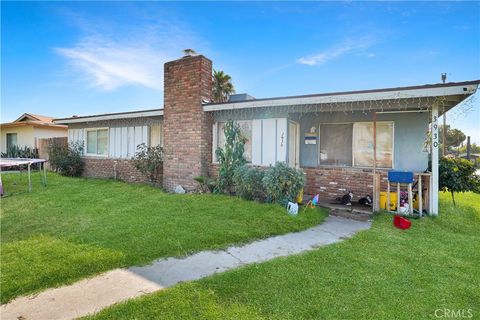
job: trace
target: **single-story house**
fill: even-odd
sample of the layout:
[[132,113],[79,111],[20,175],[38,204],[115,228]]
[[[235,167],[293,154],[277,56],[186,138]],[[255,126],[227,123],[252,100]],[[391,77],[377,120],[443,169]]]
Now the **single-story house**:
[[58,137],[66,137],[68,128],[66,125],[53,123],[54,118],[45,116],[28,113],[24,113],[13,122],[0,124],[1,138],[1,152],[4,153],[12,146],[38,148],[39,146],[39,139],[42,139]]
[[428,210],[432,213],[438,212],[438,194],[430,190],[438,190],[438,116],[462,102],[476,91],[480,81],[472,81],[404,87],[257,99],[247,95],[235,95],[226,103],[211,103],[212,77],[212,61],[201,55],[188,55],[180,59],[166,63],[164,70],[164,107],[160,109],[59,119],[54,122],[69,126],[69,141],[85,141],[86,176],[111,177],[115,176],[134,181],[141,179],[130,164],[130,159],[139,143],[151,145],[162,144],[164,149],[163,187],[172,192],[179,184],[189,191],[197,188],[194,178],[200,175],[216,176],[217,172],[215,150],[224,143],[223,125],[229,118],[237,121],[246,137],[245,156],[251,165],[268,166],[278,161],[303,169],[306,175],[306,194],[319,194],[325,198],[334,198],[352,190],[356,199],[385,188],[385,173],[391,169],[415,172],[417,177],[429,169],[429,156],[432,160],[431,175],[427,174],[424,184],[430,191],[425,194]]

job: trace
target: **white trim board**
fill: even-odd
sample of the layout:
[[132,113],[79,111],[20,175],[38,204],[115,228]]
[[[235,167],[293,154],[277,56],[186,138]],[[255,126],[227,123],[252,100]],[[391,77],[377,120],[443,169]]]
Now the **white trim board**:
[[466,96],[470,95],[476,92],[478,84],[472,84],[468,85],[463,85],[440,87],[385,91],[358,93],[352,93],[312,96],[276,98],[268,99],[250,100],[233,103],[215,104],[202,106],[204,111],[210,111],[231,110],[249,108],[274,107],[323,104],[336,103],[341,103],[378,100],[391,100],[434,97],[453,96],[457,95]]
[[121,113],[100,115],[84,116],[80,117],[76,117],[61,119],[55,119],[53,123],[64,124],[79,123],[95,121],[111,120],[136,118],[156,116],[163,116],[163,110],[151,110],[149,111],[137,111],[125,113]]

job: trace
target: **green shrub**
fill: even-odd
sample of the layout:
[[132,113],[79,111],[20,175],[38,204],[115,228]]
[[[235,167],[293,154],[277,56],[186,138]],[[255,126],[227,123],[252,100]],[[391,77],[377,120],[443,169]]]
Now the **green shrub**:
[[303,172],[294,168],[290,168],[286,163],[281,162],[277,162],[275,166],[271,166],[266,170],[262,181],[266,193],[267,201],[276,202],[284,205],[289,201],[295,202],[295,200],[300,191],[304,186],[304,176]]
[[440,159],[439,166],[439,189],[444,192],[448,191],[451,193],[453,204],[456,205],[454,195],[455,192],[466,192],[471,191],[476,192],[480,192],[480,177],[476,174],[476,170],[472,162],[461,158],[444,157]]
[[264,170],[255,167],[251,167],[244,165],[235,170],[234,176],[233,181],[234,179],[235,190],[237,195],[247,200],[252,200],[265,201],[265,194],[262,180],[264,176]]
[[245,164],[244,151],[245,138],[241,133],[239,125],[233,122],[233,120],[228,120],[225,124],[224,132],[225,134],[225,145],[223,149],[219,147],[216,151],[216,155],[219,163],[219,174],[216,192],[230,194],[233,192],[233,178],[235,170]]
[[1,153],[1,157],[4,158],[37,158],[39,157],[37,148],[32,148],[28,146],[21,147],[16,145],[12,145],[7,149],[5,153]]
[[147,176],[150,182],[154,183],[158,181],[158,177],[160,173],[161,167],[163,163],[163,148],[160,146],[149,147],[144,143],[137,146],[137,150],[133,158],[133,163],[136,169]]
[[201,175],[202,176],[195,177],[194,179],[199,185],[201,192],[205,193],[208,192],[213,192],[216,186],[216,181],[210,177]]
[[77,142],[69,144],[60,142],[53,140],[48,146],[49,161],[51,166],[54,170],[62,175],[67,176],[79,176],[83,173],[84,167],[84,162],[82,158],[83,152],[83,142]]

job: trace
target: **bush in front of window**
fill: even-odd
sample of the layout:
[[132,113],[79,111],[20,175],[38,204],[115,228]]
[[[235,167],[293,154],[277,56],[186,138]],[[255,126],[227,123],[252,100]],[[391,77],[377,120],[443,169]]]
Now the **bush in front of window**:
[[235,170],[233,180],[234,180],[235,190],[237,195],[247,200],[265,201],[265,195],[263,183],[262,181],[264,177],[264,170],[255,167],[251,167],[244,165]]
[[49,161],[51,166],[54,170],[62,175],[74,177],[82,175],[84,168],[84,162],[82,158],[83,150],[83,142],[76,142],[68,144],[63,142],[60,142],[54,139],[50,143],[48,146]]
[[265,172],[262,181],[266,196],[266,200],[270,202],[274,202],[286,205],[288,201],[295,202],[295,200],[300,191],[304,186],[305,181],[303,172],[294,168],[289,167],[285,162],[277,162],[274,166],[270,166]]
[[225,138],[225,143],[224,148],[217,148],[216,154],[219,164],[219,173],[217,186],[215,192],[221,193],[232,194],[234,185],[233,177],[236,169],[244,165],[246,162],[244,155],[244,151],[245,139],[241,133],[240,126],[232,120],[228,120],[225,124],[224,128]]
[[163,147],[159,146],[148,147],[145,143],[143,143],[137,146],[137,150],[133,158],[133,163],[136,169],[148,177],[149,181],[152,183],[158,182],[158,178],[163,161]]

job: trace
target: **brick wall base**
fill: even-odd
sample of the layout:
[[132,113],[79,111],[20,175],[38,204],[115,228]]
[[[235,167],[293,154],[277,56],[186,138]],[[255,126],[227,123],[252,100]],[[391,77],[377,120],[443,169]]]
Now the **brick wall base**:
[[[122,159],[84,158],[85,164],[85,168],[83,176],[88,177],[103,178],[112,179],[116,178],[116,179],[132,183],[142,183],[149,182],[148,178],[134,167],[132,160]],[[159,175],[157,179],[160,186],[162,184],[163,176],[163,167],[159,171]]]
[[[350,191],[354,194],[354,200],[358,200],[366,195],[372,196],[373,192],[373,169],[347,168],[334,168],[318,167],[316,168],[303,168],[306,175],[306,181],[305,194],[311,196],[319,193],[321,199],[335,199],[336,197],[340,197]],[[376,170],[381,176],[381,190],[386,190],[387,172],[386,170]]]

